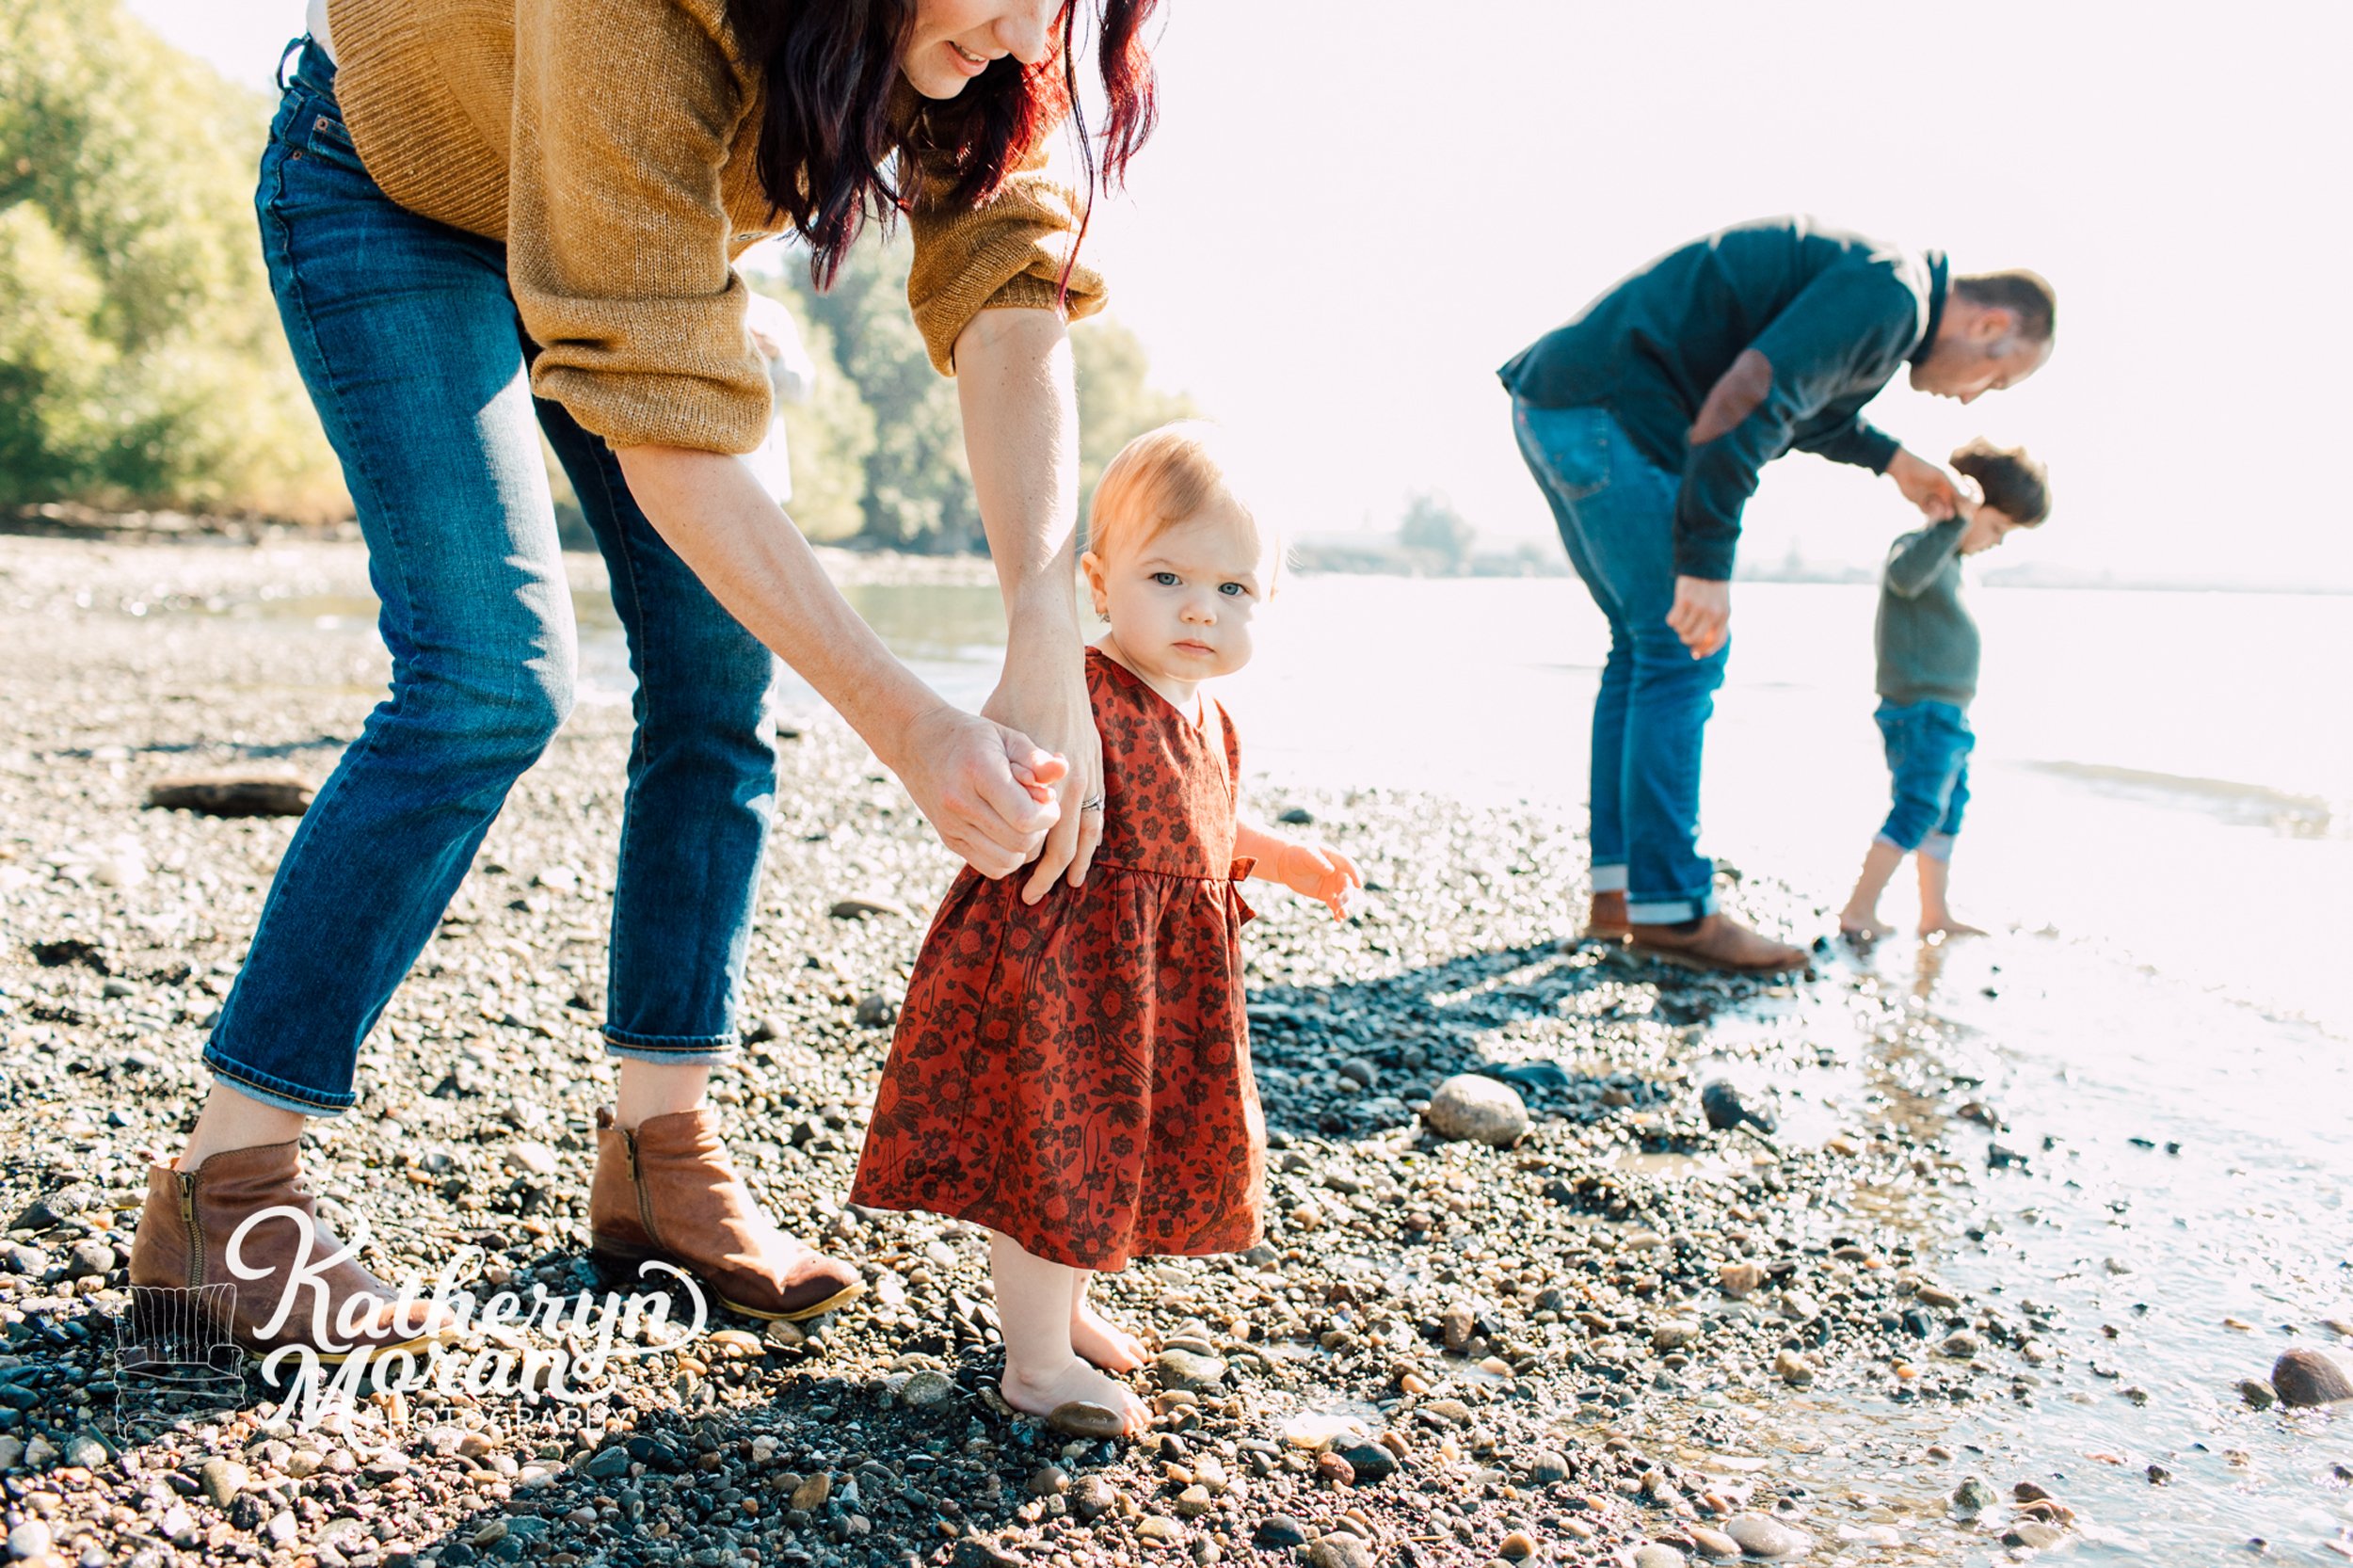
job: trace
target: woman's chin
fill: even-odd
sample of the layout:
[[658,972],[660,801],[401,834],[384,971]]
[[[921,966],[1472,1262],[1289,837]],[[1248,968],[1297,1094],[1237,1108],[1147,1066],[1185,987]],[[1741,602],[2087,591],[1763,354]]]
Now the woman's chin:
[[970,79],[964,75],[943,71],[928,70],[918,72],[909,71],[903,65],[902,75],[920,97],[936,101],[951,100],[960,96]]

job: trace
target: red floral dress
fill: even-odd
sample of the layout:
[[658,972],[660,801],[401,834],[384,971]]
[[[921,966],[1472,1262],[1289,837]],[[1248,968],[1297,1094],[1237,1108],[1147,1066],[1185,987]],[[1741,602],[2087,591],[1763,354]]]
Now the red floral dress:
[[1242,1251],[1259,1240],[1265,1126],[1250,1065],[1239,930],[1251,914],[1236,888],[1251,862],[1233,858],[1238,754],[1231,726],[1219,709],[1221,746],[1129,670],[1090,648],[1086,675],[1103,755],[1108,810],[1103,840],[1083,887],[1061,883],[1034,907],[1021,903],[1022,875],[991,882],[966,867],[940,905],[920,951],[868,1131],[850,1201],[870,1208],[940,1212],[1004,1233],[1034,1256],[1081,1268],[1115,1271],[1135,1256]]

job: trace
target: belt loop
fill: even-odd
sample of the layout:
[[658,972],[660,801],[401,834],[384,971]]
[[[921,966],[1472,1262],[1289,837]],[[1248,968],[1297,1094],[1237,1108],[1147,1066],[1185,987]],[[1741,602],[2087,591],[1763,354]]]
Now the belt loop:
[[308,34],[295,38],[289,41],[281,51],[276,72],[276,84],[281,94],[288,87],[285,74],[287,60],[311,42]]

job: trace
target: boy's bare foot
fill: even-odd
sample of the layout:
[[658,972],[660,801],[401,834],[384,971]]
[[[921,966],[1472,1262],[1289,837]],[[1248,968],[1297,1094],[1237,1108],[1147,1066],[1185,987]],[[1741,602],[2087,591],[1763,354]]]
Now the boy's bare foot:
[[1090,1301],[1081,1296],[1074,1307],[1070,1326],[1070,1342],[1079,1356],[1108,1372],[1122,1373],[1137,1370],[1146,1363],[1145,1345],[1135,1335],[1102,1317]]
[[1128,1387],[1074,1355],[1063,1365],[1032,1370],[1009,1364],[1000,1386],[1006,1402],[1019,1412],[1048,1418],[1059,1409],[1067,1405],[1094,1406],[1113,1414],[1120,1435],[1132,1436],[1144,1431],[1150,1417],[1144,1405]]
[[1895,928],[1873,915],[1858,918],[1847,912],[1840,918],[1840,933],[1842,937],[1857,945],[1867,945],[1893,934]]
[[1936,922],[1924,921],[1918,930],[1922,938],[1945,938],[1986,936],[1987,932],[1948,916]]

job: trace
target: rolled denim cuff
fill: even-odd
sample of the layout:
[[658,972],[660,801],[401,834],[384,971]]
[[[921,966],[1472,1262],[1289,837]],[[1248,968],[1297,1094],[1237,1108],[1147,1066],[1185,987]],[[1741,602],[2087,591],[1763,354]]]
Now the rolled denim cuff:
[[1918,852],[1921,856],[1940,861],[1950,861],[1955,842],[1955,836],[1949,833],[1932,832],[1925,837],[1918,847]]
[[355,1094],[329,1095],[243,1065],[223,1054],[209,1043],[202,1056],[203,1064],[216,1078],[250,1098],[277,1108],[307,1116],[324,1117],[340,1115],[357,1102]]
[[1591,868],[1591,890],[1596,893],[1627,891],[1628,887],[1628,869],[1625,863],[1608,864],[1595,862]]
[[1716,910],[1716,901],[1712,889],[1694,898],[1629,900],[1627,916],[1629,923],[1641,925],[1673,924],[1705,917]]
[[613,1058],[668,1064],[712,1064],[728,1061],[739,1053],[742,1044],[733,1034],[697,1037],[664,1037],[642,1035],[607,1028],[604,1032],[605,1054]]

